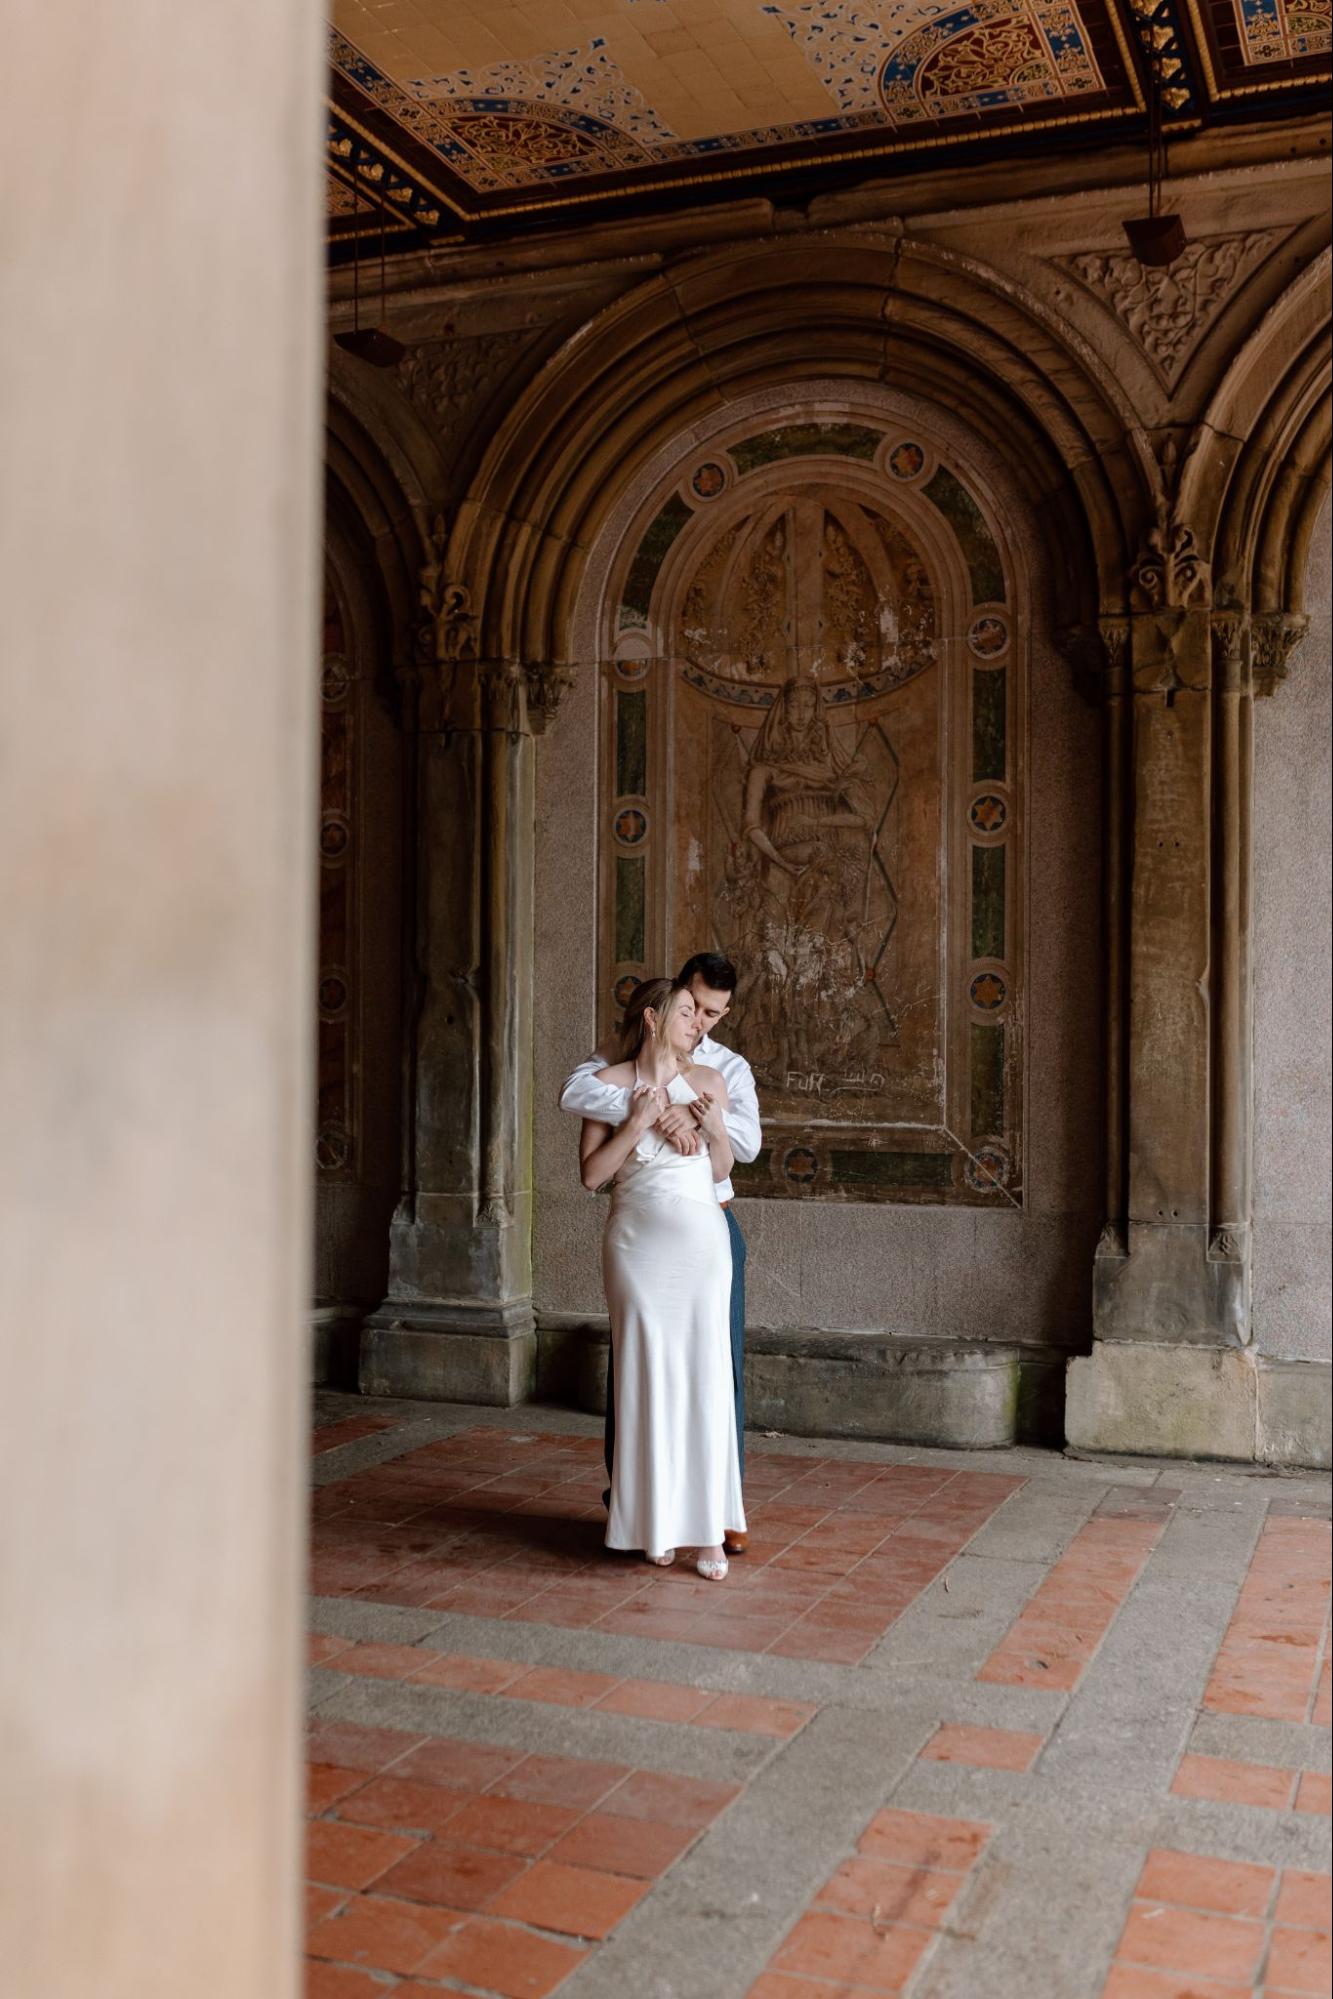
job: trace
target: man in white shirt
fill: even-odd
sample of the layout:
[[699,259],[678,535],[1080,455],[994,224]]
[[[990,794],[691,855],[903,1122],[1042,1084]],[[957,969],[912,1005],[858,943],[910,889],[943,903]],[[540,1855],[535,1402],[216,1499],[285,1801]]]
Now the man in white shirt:
[[[726,957],[712,952],[693,955],[680,970],[677,983],[688,988],[694,998],[699,1036],[692,1055],[695,1062],[717,1069],[730,1097],[724,1118],[735,1159],[746,1164],[757,1158],[762,1142],[756,1087],[751,1067],[743,1057],[712,1039],[712,1031],[728,1012],[737,982],[736,969]],[[746,1244],[734,1212],[732,1183],[729,1179],[717,1184],[717,1195],[725,1213],[731,1241],[733,1274],[730,1319],[737,1441],[742,1477],[744,1469],[744,1357]],[[618,1124],[623,1118],[627,1091],[596,1081],[597,1071],[614,1063],[615,1054],[601,1049],[576,1068],[561,1089],[560,1109],[577,1116]],[[700,1141],[694,1118],[686,1106],[669,1106],[654,1127],[682,1152],[694,1152]],[[614,1375],[609,1357],[604,1456],[609,1479],[614,1449]],[[723,1543],[729,1555],[745,1553],[746,1536],[738,1530],[728,1532]]]

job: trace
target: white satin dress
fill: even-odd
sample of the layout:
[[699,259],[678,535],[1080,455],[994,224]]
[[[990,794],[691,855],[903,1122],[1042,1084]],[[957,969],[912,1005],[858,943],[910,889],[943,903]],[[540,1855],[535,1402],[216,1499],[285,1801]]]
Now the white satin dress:
[[[736,1432],[729,1322],[732,1270],[729,1232],[717,1197],[707,1150],[686,1158],[654,1131],[647,1131],[617,1174],[603,1244],[603,1273],[614,1355],[615,1440],[606,1546],[659,1556],[678,1547],[719,1546],[727,1529],[745,1529]],[[668,1087],[669,1100],[677,1105],[693,1101],[697,1093],[679,1076]]]

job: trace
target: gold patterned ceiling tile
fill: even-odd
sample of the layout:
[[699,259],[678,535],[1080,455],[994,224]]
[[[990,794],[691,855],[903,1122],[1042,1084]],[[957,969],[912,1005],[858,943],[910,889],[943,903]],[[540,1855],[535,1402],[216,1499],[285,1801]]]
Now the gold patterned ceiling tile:
[[[944,145],[961,146],[1019,131],[1049,135],[1094,121],[1137,119],[1143,106],[1130,44],[1144,0],[522,0],[335,0],[332,47],[335,106],[360,142],[390,148],[396,170],[443,210],[480,220],[492,214],[540,213],[572,205],[792,170],[830,174],[844,161]],[[1193,10],[1228,8],[1266,46],[1281,35],[1283,76],[1318,48],[1328,0],[1187,0]]]

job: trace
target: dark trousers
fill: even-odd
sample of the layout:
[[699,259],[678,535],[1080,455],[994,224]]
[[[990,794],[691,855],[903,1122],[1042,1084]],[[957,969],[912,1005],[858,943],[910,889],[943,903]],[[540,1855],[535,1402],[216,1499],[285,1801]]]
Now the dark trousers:
[[[745,1443],[744,1362],[746,1244],[732,1207],[728,1206],[724,1211],[731,1241],[733,1273],[730,1301],[730,1330],[736,1425],[740,1474],[743,1480]],[[607,1396],[604,1436],[604,1457],[607,1476],[611,1478],[615,1438],[614,1353],[612,1347],[608,1351]],[[603,1498],[609,1503],[609,1490]]]

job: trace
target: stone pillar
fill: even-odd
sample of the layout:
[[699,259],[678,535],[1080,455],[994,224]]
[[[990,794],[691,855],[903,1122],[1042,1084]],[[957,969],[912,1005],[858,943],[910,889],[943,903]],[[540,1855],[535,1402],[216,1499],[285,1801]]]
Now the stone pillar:
[[391,1229],[390,1293],[363,1329],[360,1378],[362,1392],[506,1405],[527,1399],[535,1379],[536,1339],[531,1297],[531,1143],[533,936],[534,739],[555,711],[564,677],[558,669],[464,659],[472,627],[459,591],[445,591],[448,607],[434,631],[439,655],[416,676],[417,820],[416,942],[409,1058],[405,1190]]
[[1127,884],[1127,923],[1115,929],[1125,953],[1127,979],[1110,963],[1111,1045],[1125,1112],[1123,1135],[1112,1119],[1108,1133],[1108,1220],[1094,1265],[1094,1349],[1070,1367],[1066,1430],[1071,1444],[1090,1449],[1249,1459],[1257,1454],[1257,1376],[1250,1353],[1250,1003],[1251,697],[1248,620],[1241,611],[1213,611],[1208,572],[1185,525],[1154,531],[1132,575],[1128,625],[1107,621],[1127,639],[1131,706],[1126,794],[1111,806],[1124,831],[1108,852],[1113,910]]
[[6,1336],[4,1451],[0,1451],[0,1757],[0,1985],[17,1999],[295,1999],[298,1990],[309,1202],[320,391],[322,370],[322,13],[307,0],[244,0],[230,11],[125,0],[113,10],[76,3],[16,12],[5,45],[15,80],[0,133],[0,175],[8,188],[0,373],[5,490],[0,576],[5,735],[0,801],[0,1315]]

